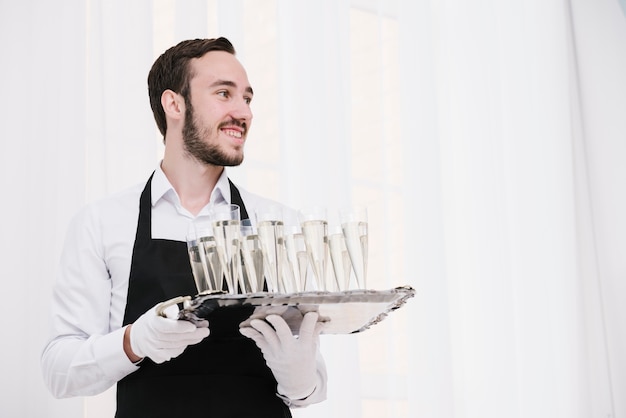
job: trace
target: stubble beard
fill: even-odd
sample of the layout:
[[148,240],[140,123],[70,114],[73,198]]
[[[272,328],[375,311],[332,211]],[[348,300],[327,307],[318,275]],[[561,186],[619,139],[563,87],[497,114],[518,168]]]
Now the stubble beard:
[[230,156],[220,149],[218,144],[210,144],[202,138],[209,138],[211,135],[211,127],[198,128],[194,114],[193,106],[189,103],[186,108],[185,121],[182,133],[184,146],[185,151],[192,157],[202,163],[207,165],[220,166],[237,166],[241,164],[243,160],[243,153],[236,155]]

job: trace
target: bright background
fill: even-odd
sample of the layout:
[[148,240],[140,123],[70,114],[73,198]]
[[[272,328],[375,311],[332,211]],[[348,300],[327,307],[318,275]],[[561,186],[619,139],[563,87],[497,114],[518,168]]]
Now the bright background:
[[371,238],[369,287],[379,289],[411,284],[418,294],[404,307],[362,335],[321,337],[330,375],[328,401],[294,413],[295,417],[570,418],[626,418],[626,1],[612,0],[135,0],[0,0],[0,119],[4,144],[0,153],[2,216],[0,242],[4,307],[0,371],[0,417],[100,418],[113,416],[113,390],[89,399],[54,400],[43,386],[38,360],[47,334],[47,310],[57,261],[69,219],[84,204],[147,178],[164,151],[148,106],[146,77],[153,60],[168,47],[186,38],[225,36],[232,40],[255,88],[254,119],[244,165],[230,173],[243,187],[300,208],[316,202],[334,209],[351,203],[368,205]]

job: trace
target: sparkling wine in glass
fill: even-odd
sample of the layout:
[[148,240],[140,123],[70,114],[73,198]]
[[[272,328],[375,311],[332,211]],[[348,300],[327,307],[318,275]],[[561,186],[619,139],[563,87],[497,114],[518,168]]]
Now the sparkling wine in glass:
[[187,245],[190,262],[197,293],[201,293],[210,290],[209,281],[208,279],[209,275],[203,249],[198,245],[198,241],[187,235]]
[[212,227],[216,245],[217,252],[223,271],[229,293],[234,294],[239,293],[238,289],[239,271],[241,264],[240,244],[241,236],[241,227],[239,205],[222,205],[214,208],[211,214],[212,220]]
[[329,285],[327,281],[328,239],[328,226],[325,209],[320,207],[312,207],[300,211],[301,226],[304,237],[306,247],[316,284],[318,290],[329,290]]
[[293,283],[295,292],[301,292],[306,290],[307,286],[307,276],[309,261],[304,236],[301,231],[300,227],[292,226],[284,237],[286,256],[286,271]]
[[207,229],[201,229],[193,222],[191,222],[186,236],[187,247],[193,276],[196,287],[197,293],[200,293],[213,290],[210,280],[210,275],[208,263],[206,259],[203,245],[201,239],[212,234],[210,227]]
[[334,273],[336,290],[341,291],[349,289],[351,273],[351,260],[346,245],[344,236],[340,226],[332,227],[333,231],[328,236],[330,254]]
[[191,223],[186,237],[189,256],[193,275],[196,287],[198,293],[204,293],[218,290],[222,290],[223,282],[223,272],[218,258],[216,246],[212,228],[209,222],[196,221]]
[[363,207],[357,207],[340,211],[340,219],[347,249],[350,256],[356,279],[358,289],[366,289],[368,248],[368,226],[367,209]]
[[242,267],[240,271],[240,275],[244,286],[251,292],[259,292],[263,291],[264,278],[263,271],[263,255],[258,235],[256,229],[251,225],[250,220],[242,220],[241,233],[242,231],[241,244],[241,255]]
[[284,246],[284,227],[282,217],[282,208],[276,205],[269,205],[256,211],[258,235],[263,255],[264,265],[264,269],[268,284],[268,291],[273,292],[284,292],[285,288],[283,281],[283,268]]
[[224,282],[224,275],[221,261],[220,260],[216,242],[213,236],[205,237],[200,239],[201,245],[204,249],[205,257],[208,267],[210,287],[214,290],[219,291],[223,290]]

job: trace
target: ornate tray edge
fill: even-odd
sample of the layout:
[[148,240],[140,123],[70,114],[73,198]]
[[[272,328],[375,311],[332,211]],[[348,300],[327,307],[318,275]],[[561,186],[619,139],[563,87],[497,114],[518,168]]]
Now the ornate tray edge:
[[[350,303],[366,303],[370,302],[385,303],[385,307],[377,314],[366,321],[364,325],[357,329],[346,333],[351,334],[363,332],[386,318],[391,312],[400,308],[411,298],[415,296],[415,289],[410,286],[406,285],[387,290],[371,290],[363,289],[338,292],[316,291],[287,294],[271,293],[227,294],[223,292],[215,292],[174,298],[159,305],[157,313],[162,316],[166,316],[165,310],[172,305],[179,305],[178,319],[194,322],[202,321],[202,315],[215,309],[227,306],[250,305],[259,307],[264,306],[290,306],[297,307],[301,305],[321,305],[329,303],[335,304]],[[380,300],[372,302],[371,298]],[[339,334],[330,332],[326,333],[322,334]],[[199,317],[196,313],[201,312]]]

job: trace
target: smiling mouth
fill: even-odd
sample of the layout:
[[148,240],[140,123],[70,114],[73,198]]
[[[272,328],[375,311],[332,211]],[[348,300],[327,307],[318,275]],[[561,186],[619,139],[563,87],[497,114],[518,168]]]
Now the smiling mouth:
[[234,119],[226,121],[219,125],[219,129],[228,136],[237,139],[241,139],[245,136],[247,131],[247,127],[245,123]]
[[221,130],[228,136],[235,138],[240,139],[243,137],[243,133],[242,131],[233,129],[226,128]]

